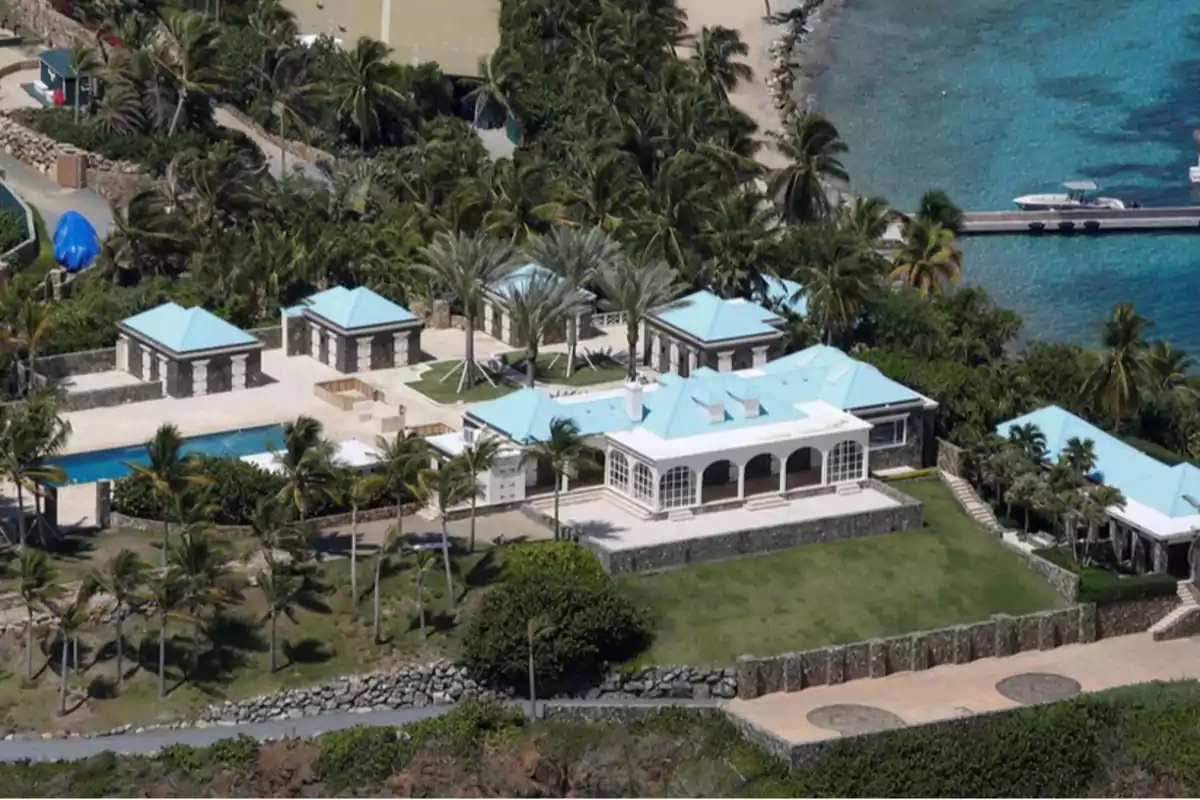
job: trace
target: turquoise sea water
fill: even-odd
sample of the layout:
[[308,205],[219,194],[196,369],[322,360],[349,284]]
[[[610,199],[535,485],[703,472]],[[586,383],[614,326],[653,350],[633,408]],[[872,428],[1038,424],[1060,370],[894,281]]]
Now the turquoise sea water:
[[[846,160],[856,193],[883,195],[899,208],[912,207],[925,187],[944,188],[966,209],[1010,209],[1012,198],[1028,192],[1051,191],[1067,178],[1094,178],[1105,193],[1147,205],[1200,204],[1200,193],[1187,185],[1187,168],[1198,156],[1190,131],[1200,127],[1200,2],[1172,0],[847,0],[829,23],[814,55],[826,67],[814,84],[819,109],[837,124],[851,148]],[[970,238],[964,242],[967,280],[985,286],[998,301],[1024,314],[1027,336],[1091,343],[1095,324],[1117,301],[1129,301],[1158,323],[1154,333],[1200,354],[1200,233],[1198,234]]]

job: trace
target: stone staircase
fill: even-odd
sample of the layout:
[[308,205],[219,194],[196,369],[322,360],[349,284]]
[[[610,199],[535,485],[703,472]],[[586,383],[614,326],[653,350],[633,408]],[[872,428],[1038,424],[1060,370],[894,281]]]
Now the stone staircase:
[[961,478],[940,470],[941,480],[951,491],[955,499],[968,515],[975,521],[991,532],[998,534],[1003,533],[1003,528],[990,507],[980,499],[968,482]]
[[783,495],[776,493],[771,493],[750,497],[745,503],[743,507],[745,511],[753,511],[766,510],[785,507],[789,505],[788,501]]
[[670,522],[685,522],[693,519],[694,515],[691,509],[677,509],[669,512],[666,519]]
[[1200,610],[1200,605],[1197,601],[1195,595],[1189,587],[1187,580],[1178,582],[1177,593],[1182,603],[1148,629],[1155,639],[1160,638],[1160,634],[1164,634],[1175,625],[1186,617]]

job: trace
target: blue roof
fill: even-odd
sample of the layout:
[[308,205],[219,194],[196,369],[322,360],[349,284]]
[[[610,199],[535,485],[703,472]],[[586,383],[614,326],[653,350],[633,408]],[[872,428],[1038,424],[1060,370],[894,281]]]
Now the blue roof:
[[66,48],[59,48],[44,51],[39,54],[39,59],[58,75],[64,78],[73,78],[77,75],[71,65],[71,61],[70,50]]
[[712,342],[759,337],[772,334],[780,335],[780,330],[774,325],[783,321],[781,317],[757,304],[743,300],[727,300],[707,291],[700,291],[680,299],[676,305],[652,315],[658,320],[673,327],[702,342]]
[[[520,291],[526,290],[535,278],[551,280],[555,284],[561,283],[562,279],[550,270],[536,263],[529,263],[510,272],[495,282],[489,287],[492,292],[502,297],[509,298],[515,290]],[[594,294],[586,290],[580,289],[579,294],[587,298],[593,298]]]
[[201,308],[185,309],[172,301],[123,320],[122,325],[176,353],[183,353],[248,345],[259,343],[255,337]]
[[[549,437],[549,422],[556,417],[572,418],[585,436],[628,430],[639,425],[661,438],[672,439],[713,432],[718,425],[721,431],[806,418],[805,413],[795,406],[803,402],[822,401],[842,410],[923,399],[920,395],[881,375],[874,367],[860,363],[833,348],[819,346],[806,350],[814,357],[779,372],[747,376],[703,368],[687,379],[671,372],[660,378],[661,387],[644,392],[642,421],[630,421],[626,413],[623,393],[565,403],[536,389],[525,389],[495,400],[470,407],[470,415],[519,442],[542,441]],[[721,405],[724,410],[722,422],[711,422],[705,406]],[[757,416],[745,416],[743,399],[758,399],[759,407]]]
[[1073,414],[1057,406],[1048,406],[1003,423],[995,428],[998,435],[1007,438],[1012,427],[1033,423],[1046,437],[1047,458],[1055,460],[1072,438],[1093,440],[1096,459],[1096,479],[1119,490],[1129,499],[1171,517],[1192,516],[1197,510],[1182,498],[1185,493],[1200,498],[1200,469],[1186,463],[1170,467]]
[[808,300],[803,286],[797,282],[772,276],[763,276],[762,279],[765,285],[764,301],[770,304],[776,304],[784,306],[799,316],[806,316]]
[[[306,309],[339,327],[348,330],[411,322],[419,319],[412,312],[365,287],[360,287],[353,289],[337,286],[311,296],[305,300],[300,310]],[[289,309],[286,313],[292,316],[295,309]]]

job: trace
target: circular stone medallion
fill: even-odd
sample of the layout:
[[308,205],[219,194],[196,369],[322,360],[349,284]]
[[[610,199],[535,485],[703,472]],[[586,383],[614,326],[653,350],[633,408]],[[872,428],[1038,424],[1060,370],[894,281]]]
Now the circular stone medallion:
[[838,704],[815,708],[807,713],[807,721],[817,727],[837,732],[844,736],[851,736],[901,728],[907,725],[902,718],[888,711],[875,707],[853,704]]
[[1025,705],[1030,705],[1064,700],[1077,696],[1081,691],[1081,686],[1077,681],[1065,676],[1046,673],[1024,673],[1005,678],[997,683],[995,687],[998,693],[1010,700]]

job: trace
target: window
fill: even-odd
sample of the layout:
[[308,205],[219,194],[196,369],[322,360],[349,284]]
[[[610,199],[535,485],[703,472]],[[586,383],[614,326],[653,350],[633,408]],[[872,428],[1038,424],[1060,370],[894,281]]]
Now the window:
[[850,441],[843,441],[834,447],[829,456],[828,469],[828,484],[860,480],[863,476],[864,458],[864,452],[862,446],[856,442]]
[[660,481],[660,490],[661,508],[670,509],[689,507],[695,503],[695,490],[692,470],[685,466],[676,466],[663,475]]
[[629,478],[630,480],[628,461],[624,454],[617,451],[611,451],[608,461],[609,467],[609,485],[623,494],[629,494]]
[[899,417],[880,420],[873,423],[869,436],[869,445],[871,449],[879,449],[900,446],[906,444],[907,422],[907,417]]
[[654,500],[654,492],[653,477],[649,468],[644,463],[638,462],[634,468],[633,473],[633,498],[649,506],[653,506]]

